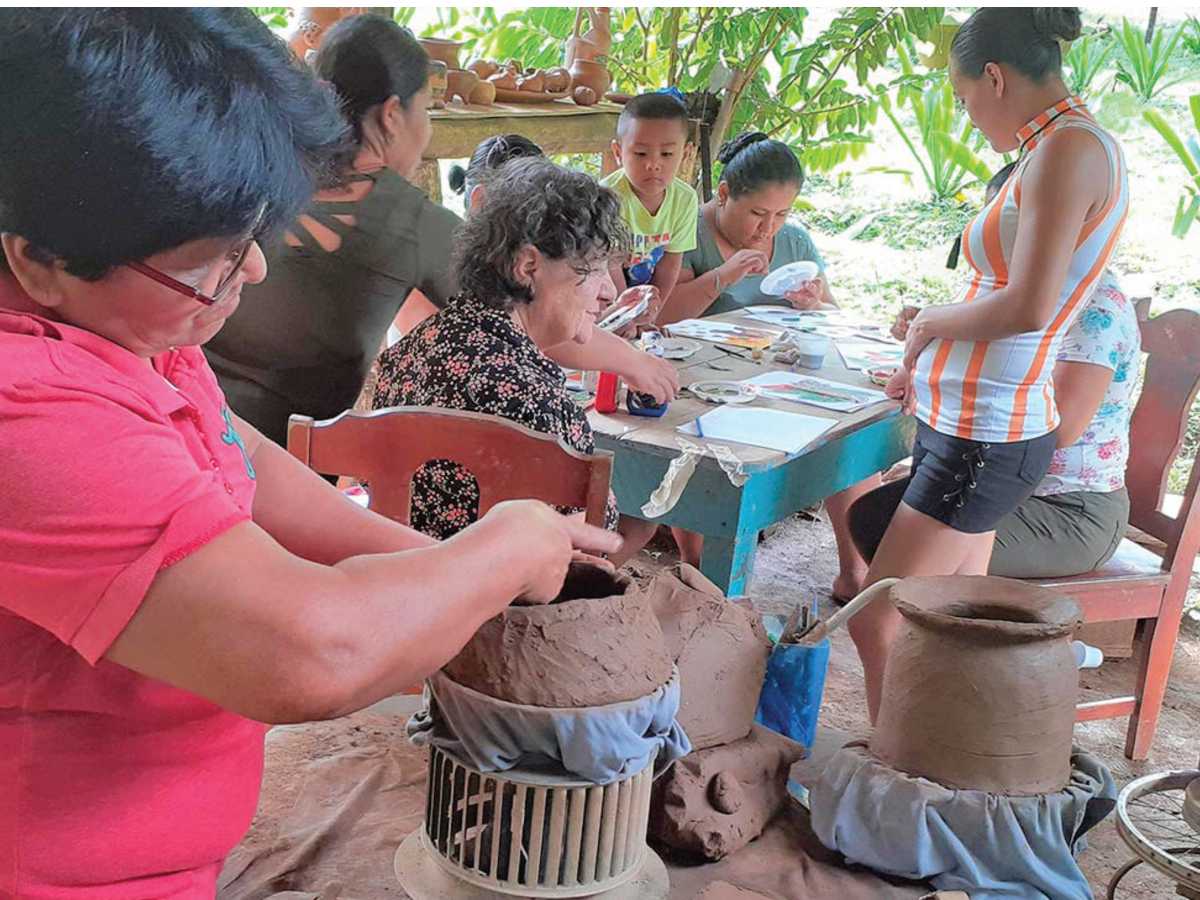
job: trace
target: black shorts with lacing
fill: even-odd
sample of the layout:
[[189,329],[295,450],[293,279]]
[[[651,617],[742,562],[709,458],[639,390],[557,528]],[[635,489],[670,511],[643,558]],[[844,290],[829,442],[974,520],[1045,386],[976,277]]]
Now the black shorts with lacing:
[[943,434],[919,421],[913,454],[912,478],[903,496],[905,504],[961,532],[981,533],[993,530],[1000,521],[1031,495],[1049,469],[1057,443],[1055,433],[1023,441],[1007,443],[987,443]]

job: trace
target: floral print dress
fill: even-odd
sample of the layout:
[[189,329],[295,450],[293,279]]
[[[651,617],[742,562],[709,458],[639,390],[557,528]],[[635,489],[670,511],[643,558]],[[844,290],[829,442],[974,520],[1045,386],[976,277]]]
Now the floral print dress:
[[[565,375],[514,322],[509,313],[461,295],[382,354],[372,407],[376,409],[394,406],[431,406],[489,414],[506,418],[538,432],[554,436],[577,451],[590,454],[596,449],[587,417],[565,390]],[[438,539],[446,539],[478,519],[479,491],[475,478],[461,466],[443,459],[429,462],[413,476],[411,527]],[[610,494],[605,525],[615,529],[618,516],[614,499]],[[565,513],[577,513],[580,509],[561,509]]]

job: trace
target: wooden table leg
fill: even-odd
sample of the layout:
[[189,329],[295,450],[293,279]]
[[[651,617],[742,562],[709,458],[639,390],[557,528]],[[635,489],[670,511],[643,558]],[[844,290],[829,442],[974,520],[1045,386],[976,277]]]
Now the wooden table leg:
[[700,568],[703,573],[730,597],[743,596],[749,588],[758,542],[758,530],[740,531],[734,538],[705,536]]
[[442,196],[441,191],[441,180],[439,162],[435,159],[423,159],[413,179],[413,183],[427,194],[433,203],[441,203]]

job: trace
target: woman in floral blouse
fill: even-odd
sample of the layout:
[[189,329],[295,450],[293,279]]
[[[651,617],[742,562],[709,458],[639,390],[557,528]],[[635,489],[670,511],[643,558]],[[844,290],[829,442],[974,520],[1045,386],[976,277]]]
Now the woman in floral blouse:
[[[543,352],[567,341],[586,341],[601,308],[615,298],[616,291],[606,263],[625,252],[628,239],[614,194],[583,173],[568,171],[540,157],[514,159],[489,183],[488,202],[468,219],[459,235],[454,262],[462,292],[440,312],[382,354],[373,407],[431,406],[493,414],[556,437],[579,452],[594,453],[594,440],[585,414],[566,391],[564,371]],[[413,482],[411,525],[434,537],[447,538],[477,520],[480,491],[471,473],[448,461],[433,461],[418,471]],[[653,533],[652,524],[619,517],[610,496],[608,526],[618,527],[626,541],[617,565],[640,549]]]

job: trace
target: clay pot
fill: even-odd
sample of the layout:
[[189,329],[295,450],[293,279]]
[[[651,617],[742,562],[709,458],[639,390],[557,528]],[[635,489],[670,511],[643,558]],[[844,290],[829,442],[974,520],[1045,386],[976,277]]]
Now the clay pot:
[[458,69],[450,69],[447,73],[447,79],[448,83],[446,93],[447,101],[459,96],[464,103],[469,102],[470,95],[479,82],[479,78],[474,72]]
[[602,97],[610,85],[612,80],[610,73],[604,65],[591,60],[576,58],[572,63],[570,71],[574,87],[586,86],[592,89],[598,97]]
[[587,107],[593,105],[597,102],[597,95],[593,89],[585,85],[580,85],[575,87],[572,95],[574,102],[578,105]]
[[430,61],[428,83],[433,107],[439,109],[445,107],[445,98],[448,85],[447,76],[448,69],[444,62],[438,61]]
[[1061,791],[1068,782],[1079,674],[1069,642],[1082,620],[1076,603],[1052,591],[1015,580],[978,576],[907,578],[893,587],[891,595],[904,622],[888,657],[881,705],[870,747],[872,754],[892,768],[954,788],[1014,795],[1032,795]]
[[469,63],[466,68],[471,71],[473,71],[482,79],[486,79],[497,72],[499,67],[498,64],[490,60],[482,59],[476,59]]
[[480,81],[472,90],[469,97],[470,104],[490,106],[494,104],[496,96],[496,87],[494,83],[487,81]]
[[465,42],[448,40],[437,38],[422,38],[417,41],[426,51],[431,60],[439,60],[445,63],[448,69],[454,70],[459,69],[459,54]]
[[722,592],[693,567],[681,563],[677,575],[666,571],[651,581],[645,590],[663,633],[665,645],[679,672],[682,704],[676,717],[696,751],[746,738],[753,726],[771,645],[759,616],[750,608],[726,599]]
[[579,708],[603,705],[640,698],[658,689],[672,677],[672,661],[664,645],[663,634],[646,596],[627,578],[590,566],[573,564],[562,594],[552,605],[513,606],[484,623],[460,653],[444,667],[444,673],[458,683],[489,696],[514,703],[544,707]]

